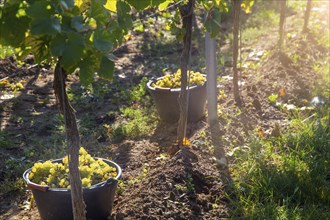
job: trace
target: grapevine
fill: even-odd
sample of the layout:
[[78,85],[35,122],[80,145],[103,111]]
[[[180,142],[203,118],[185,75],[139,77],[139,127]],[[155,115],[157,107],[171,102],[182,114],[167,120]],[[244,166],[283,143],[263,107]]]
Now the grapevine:
[[[43,163],[39,162],[35,163],[31,170],[29,177],[30,181],[42,185],[46,185],[52,188],[70,188],[70,184],[68,162],[68,156],[66,156],[62,159],[62,163],[57,163],[49,161],[49,160]],[[79,151],[79,169],[83,187],[89,187],[98,183],[105,181],[110,178],[113,178],[117,176],[117,172],[116,168],[111,166],[106,163],[101,159],[96,159],[91,156],[85,149],[81,147]]]
[[[181,86],[181,69],[179,69],[173,74],[168,74],[166,75],[161,79],[152,84],[153,87],[172,88],[180,88]],[[189,71],[189,85],[192,86],[203,85],[206,81],[206,77],[202,74],[199,72]]]

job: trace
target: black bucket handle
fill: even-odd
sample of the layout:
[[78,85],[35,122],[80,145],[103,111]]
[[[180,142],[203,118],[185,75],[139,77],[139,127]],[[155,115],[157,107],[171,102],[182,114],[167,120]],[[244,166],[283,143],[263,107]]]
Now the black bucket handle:
[[48,191],[49,187],[50,186],[46,186],[40,185],[30,182],[31,183],[27,183],[28,188],[32,190],[33,189],[34,189],[44,192]]

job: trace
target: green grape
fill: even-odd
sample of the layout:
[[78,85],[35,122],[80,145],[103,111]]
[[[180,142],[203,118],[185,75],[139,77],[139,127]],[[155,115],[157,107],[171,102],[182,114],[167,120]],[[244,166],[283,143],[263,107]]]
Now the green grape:
[[66,188],[65,184],[66,180],[65,179],[61,179],[59,182],[59,187],[62,188]]
[[86,150],[82,147],[79,149],[79,153],[80,157],[82,155],[87,155],[88,154]]
[[[152,84],[153,87],[172,88],[180,88],[181,86],[181,71],[179,68],[174,74],[170,75],[166,75],[161,79]],[[192,86],[201,85],[205,83],[206,81],[206,77],[204,76],[199,72],[197,72],[189,71],[188,75],[189,81],[189,85]]]
[[91,179],[87,178],[83,178],[82,181],[82,186],[85,187],[90,187],[91,185]]
[[92,171],[90,167],[86,166],[79,166],[79,169],[81,178],[87,178],[91,176]]
[[[34,164],[29,175],[29,179],[33,182],[42,185],[47,185],[52,188],[66,188],[70,189],[69,173],[68,162],[68,156],[66,156],[62,159],[62,163],[52,163],[51,161],[47,161],[43,163],[38,162]],[[87,152],[84,148],[80,148],[79,153],[79,169],[82,180],[83,187],[90,187],[90,186],[106,180],[111,177],[117,177],[117,172],[116,168],[111,166],[106,163],[101,159],[96,160],[90,155]]]
[[65,156],[62,160],[62,161],[64,165],[68,165],[68,156]]

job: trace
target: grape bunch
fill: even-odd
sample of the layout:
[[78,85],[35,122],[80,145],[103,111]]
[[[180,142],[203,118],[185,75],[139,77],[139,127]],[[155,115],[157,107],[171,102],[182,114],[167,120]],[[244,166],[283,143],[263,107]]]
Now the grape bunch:
[[[50,161],[47,161],[43,163],[39,162],[35,163],[30,172],[29,177],[30,181],[42,185],[48,186],[52,188],[70,188],[69,167],[68,162],[68,156],[66,156],[62,159],[62,163],[54,163]],[[83,187],[89,187],[96,184],[104,181],[112,177],[113,178],[117,176],[117,172],[116,168],[111,166],[105,162],[101,159],[96,159],[89,155],[85,149],[81,147],[79,151],[79,169]]]
[[[168,74],[166,75],[161,79],[152,84],[153,87],[172,88],[180,88],[181,86],[181,71],[179,68],[176,73],[170,75]],[[189,82],[189,86],[193,86],[202,85],[206,82],[206,77],[199,72],[189,71],[188,76]]]

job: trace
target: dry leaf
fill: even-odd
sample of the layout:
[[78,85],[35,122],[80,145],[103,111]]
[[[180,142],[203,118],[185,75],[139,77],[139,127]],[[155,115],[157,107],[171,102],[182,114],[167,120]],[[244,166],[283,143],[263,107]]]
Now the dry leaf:
[[279,90],[278,94],[280,97],[284,97],[286,94],[285,89],[283,87]]
[[190,146],[191,144],[188,138],[186,137],[185,136],[182,142],[183,146]]
[[261,138],[265,138],[265,133],[263,129],[259,129],[261,130],[258,130],[257,135]]

